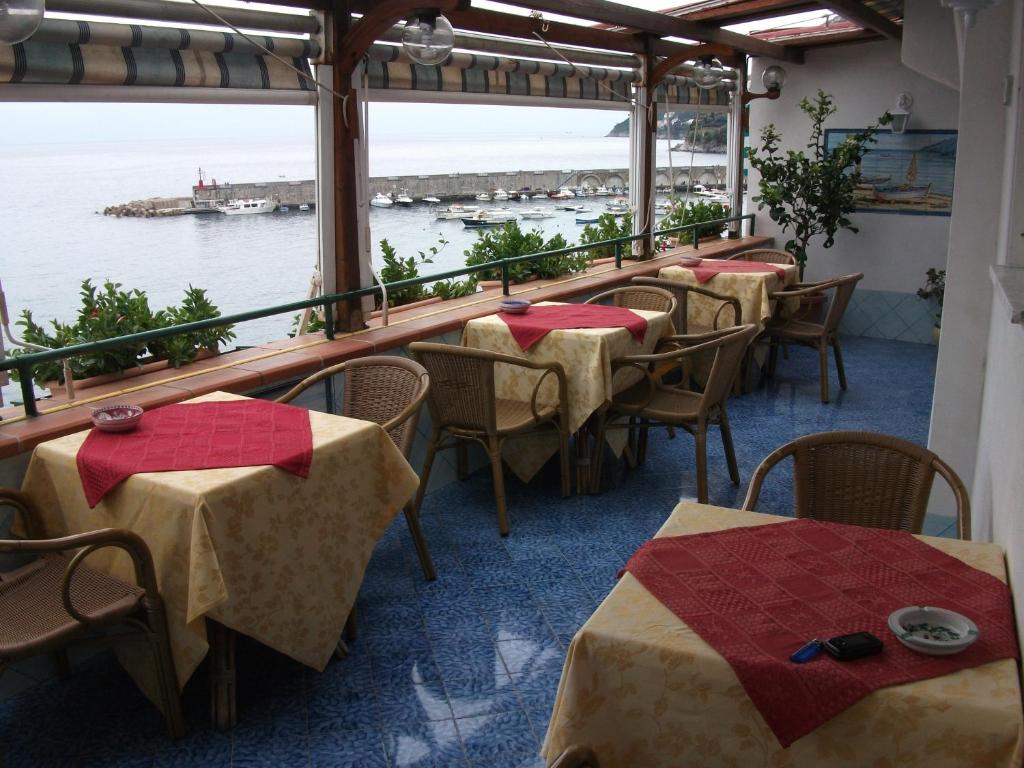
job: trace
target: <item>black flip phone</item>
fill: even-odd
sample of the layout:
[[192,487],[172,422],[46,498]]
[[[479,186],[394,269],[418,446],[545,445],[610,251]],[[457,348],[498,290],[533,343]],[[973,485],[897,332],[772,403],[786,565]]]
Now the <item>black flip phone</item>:
[[826,652],[838,660],[843,661],[853,660],[876,654],[882,651],[883,644],[881,640],[869,632],[858,632],[850,634],[834,637],[824,642],[823,646]]

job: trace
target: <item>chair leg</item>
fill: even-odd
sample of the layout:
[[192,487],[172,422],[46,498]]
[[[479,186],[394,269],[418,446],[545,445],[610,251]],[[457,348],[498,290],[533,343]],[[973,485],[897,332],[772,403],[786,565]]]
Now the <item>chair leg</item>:
[[212,620],[207,620],[207,626],[210,643],[211,664],[210,669],[211,717],[215,730],[229,730],[237,724],[236,696],[236,674],[235,651],[236,640],[234,631]]
[[495,436],[488,436],[488,451],[491,464],[495,497],[498,515],[499,531],[502,537],[509,535],[509,525],[506,505],[502,463],[501,458],[501,441]]
[[821,402],[825,403],[829,403],[829,381],[828,358],[828,347],[824,338],[820,340],[818,347],[819,355],[820,379],[820,390]]
[[723,444],[723,448],[726,456],[730,478],[735,485],[739,485],[740,481],[740,477],[731,434],[731,430],[726,410],[723,404],[720,408],[720,420],[719,424]]
[[559,442],[561,485],[562,498],[566,498],[572,495],[572,483],[569,440],[570,440],[569,434],[565,426],[559,427]]
[[405,506],[404,513],[407,523],[422,569],[426,581],[432,581],[436,580],[436,574],[430,553],[421,526],[418,511],[411,503]]
[[649,430],[649,421],[646,419],[641,419],[639,427],[638,446],[636,460],[638,464],[643,464],[646,460]]
[[417,515],[421,509],[423,498],[429,482],[430,475],[437,450],[438,444],[441,438],[440,429],[434,428],[431,433],[420,479],[413,507]]
[[776,337],[772,337],[770,340],[769,356],[767,364],[767,378],[774,378],[776,371],[778,356],[778,350],[779,342]]
[[595,454],[592,461],[590,488],[590,493],[595,494],[600,493],[607,428],[607,414],[602,414],[596,417],[598,421],[595,440]]
[[708,503],[707,453],[706,448],[706,423],[699,423],[694,432],[696,447],[697,498],[699,503]]
[[834,337],[832,343],[839,383],[842,390],[847,390],[847,382],[844,369],[842,353],[840,343],[838,337]]
[[460,481],[465,480],[468,475],[468,445],[463,441],[459,441],[456,445],[457,473],[457,477]]

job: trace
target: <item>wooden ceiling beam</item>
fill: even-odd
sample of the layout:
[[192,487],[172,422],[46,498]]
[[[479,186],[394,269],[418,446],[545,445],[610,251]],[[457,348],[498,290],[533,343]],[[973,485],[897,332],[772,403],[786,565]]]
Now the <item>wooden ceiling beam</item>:
[[795,63],[803,63],[802,52],[745,35],[728,31],[707,23],[691,21],[661,13],[630,7],[606,0],[501,0],[508,4],[533,10],[571,16],[576,18],[628,28],[659,37],[674,36],[709,43],[720,43],[741,52],[757,56],[765,56]]
[[818,9],[822,6],[813,0],[738,0],[740,1],[694,11],[684,11],[680,16],[686,20],[713,23],[721,25],[729,25],[774,18],[783,15],[799,13]]
[[902,39],[902,27],[890,19],[865,5],[857,0],[819,0],[822,6],[830,10],[849,21],[871,30],[887,38],[899,41]]

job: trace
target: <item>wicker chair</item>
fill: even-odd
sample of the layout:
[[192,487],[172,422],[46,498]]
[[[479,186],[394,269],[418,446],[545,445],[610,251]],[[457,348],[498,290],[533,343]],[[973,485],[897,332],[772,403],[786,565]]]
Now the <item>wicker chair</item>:
[[[569,448],[569,432],[565,412],[567,401],[567,379],[560,363],[536,363],[526,359],[482,350],[434,343],[414,342],[409,347],[412,354],[430,373],[432,385],[427,401],[432,420],[432,430],[415,507],[420,508],[436,452],[451,447],[459,447],[459,475],[464,477],[466,466],[464,448],[467,440],[481,444],[488,453],[491,465],[500,533],[506,537],[509,531],[501,456],[502,445],[508,437],[533,433],[553,428],[559,439],[563,496],[570,495]],[[543,372],[536,384],[529,403],[498,398],[495,389],[495,368],[498,363]],[[537,401],[539,390],[550,373],[554,375],[558,389],[558,406],[539,405]]]
[[771,348],[768,365],[768,376],[774,376],[777,363],[779,341],[792,342],[816,348],[819,354],[820,380],[820,394],[822,403],[829,403],[828,346],[832,346],[841,390],[847,390],[847,384],[838,334],[840,322],[858,282],[863,278],[862,272],[816,283],[800,283],[783,290],[769,294],[771,299],[781,301],[791,298],[799,298],[834,290],[824,322],[820,324],[792,318],[771,321],[764,332],[771,340]]
[[[732,296],[721,294],[704,287],[692,285],[669,279],[644,277],[635,277],[630,281],[634,285],[667,291],[675,298],[676,305],[673,315],[673,324],[677,333],[681,335],[704,333],[742,324],[742,310],[739,300]],[[691,325],[688,319],[688,306],[690,294],[698,294],[720,303],[710,327]],[[725,312],[728,308],[732,312]]]
[[[0,488],[0,505],[16,509],[31,539],[0,541],[0,552],[39,555],[36,559],[12,571],[0,574],[0,674],[21,659],[47,652],[54,653],[61,677],[71,674],[66,650],[69,646],[87,643],[146,642],[152,651],[163,712],[171,738],[180,738],[184,733],[177,678],[168,635],[167,620],[150,552],[144,541],[134,533],[119,529],[104,529],[52,539],[42,538],[41,519],[30,498],[17,490]],[[89,567],[83,562],[92,552],[109,547],[119,548],[131,557],[135,572],[135,585]]]
[[[416,425],[430,386],[429,376],[423,367],[408,358],[390,356],[371,356],[351,360],[322,370],[307,378],[276,400],[286,404],[311,386],[339,374],[344,374],[345,382],[341,414],[348,417],[377,423],[382,426],[405,457],[409,458],[416,434]],[[418,517],[418,508],[409,502],[403,510],[425,579],[432,582],[436,577],[434,566]]]
[[[708,425],[719,424],[731,479],[735,485],[740,482],[726,408],[727,399],[749,343],[756,332],[756,327],[749,324],[698,335],[668,337],[658,346],[662,351],[653,354],[624,357],[612,361],[613,372],[628,367],[645,374],[641,381],[613,397],[612,402],[599,427],[598,445],[602,446],[608,428],[640,428],[639,441],[635,453],[638,461],[644,461],[646,434],[649,428],[655,426],[680,427],[694,435],[696,444],[697,498],[702,504],[708,501],[706,440]],[[714,360],[703,393],[693,392],[663,383],[662,378],[665,364],[672,363],[682,368],[688,357],[705,352],[714,352]],[[599,451],[594,471],[596,485],[600,477],[602,451]],[[629,417],[629,425],[610,423],[617,416]]]
[[930,450],[902,439],[878,433],[848,431],[817,433],[798,438],[775,450],[764,459],[753,474],[743,506],[745,510],[754,511],[765,476],[779,462],[792,455],[794,461],[794,508],[796,517],[921,533],[934,476],[938,473],[950,486],[957,501],[957,536],[962,539],[970,539],[970,505],[967,490],[958,476],[946,463]]
[[560,754],[551,765],[550,768],[600,768],[600,763],[595,753],[590,748],[578,745],[569,747]]
[[610,300],[613,305],[639,310],[664,312],[674,316],[676,312],[676,299],[672,292],[657,287],[637,286],[624,286],[607,291],[587,299],[585,303],[590,304],[602,303]]
[[729,260],[738,260],[789,265],[794,267],[797,263],[795,257],[789,251],[774,249],[753,249],[738,253],[728,257]]

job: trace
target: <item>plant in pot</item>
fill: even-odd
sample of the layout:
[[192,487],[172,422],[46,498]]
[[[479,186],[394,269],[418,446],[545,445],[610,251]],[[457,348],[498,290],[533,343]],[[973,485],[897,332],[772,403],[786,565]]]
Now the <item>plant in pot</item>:
[[869,144],[873,143],[880,126],[891,123],[891,114],[885,112],[875,124],[853,134],[830,152],[826,151],[823,124],[837,109],[831,96],[820,90],[813,100],[803,99],[799,106],[812,122],[806,151],[780,149],[782,136],[772,123],[762,130],[759,147],[752,147],[749,164],[760,173],[759,196],[753,198],[760,210],[767,208],[770,218],[791,235],[784,248],[796,257],[803,280],[810,241],[820,235],[826,236],[822,247],[830,248],[841,228],[857,232],[849,217],[855,208],[854,193],[860,178],[859,165]]
[[[432,264],[434,259],[449,242],[442,237],[425,252],[420,250],[417,257],[400,258],[395,248],[386,238],[379,241],[384,265],[379,273],[385,285],[419,277],[419,266],[426,264]],[[389,291],[388,296],[389,307],[399,306],[430,298],[431,294],[424,285],[420,284]],[[382,298],[376,297],[377,309],[381,308]]]
[[946,270],[938,270],[934,268],[929,268],[926,273],[926,282],[924,287],[918,289],[917,294],[920,298],[930,301],[934,300],[937,304],[939,310],[934,314],[933,335],[937,342],[941,329],[941,325],[945,286]]
[[[536,229],[524,232],[516,222],[510,222],[499,228],[481,233],[471,249],[465,251],[467,266],[475,266],[504,259],[562,249],[570,247],[562,235],[557,235],[545,241],[542,230]],[[589,264],[589,258],[585,253],[546,257],[535,261],[512,264],[509,268],[510,283],[522,283],[533,279],[554,277],[584,270]],[[500,269],[488,269],[476,274],[480,280],[491,281],[502,279]]]
[[[663,231],[685,226],[717,221],[726,218],[729,214],[728,207],[718,202],[699,200],[688,204],[674,200],[670,211],[658,222],[658,228]],[[719,238],[727,228],[727,223],[701,225],[693,229],[685,229],[672,235],[679,245],[693,244],[695,230],[698,239]]]

